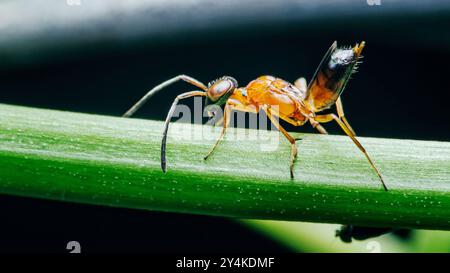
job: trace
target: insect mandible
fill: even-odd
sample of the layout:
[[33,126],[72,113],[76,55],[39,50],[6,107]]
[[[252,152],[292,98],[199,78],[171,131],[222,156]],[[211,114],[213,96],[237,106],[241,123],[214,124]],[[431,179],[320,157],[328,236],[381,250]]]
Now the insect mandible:
[[[381,175],[377,168],[362,145],[357,139],[354,131],[345,117],[342,102],[340,97],[350,77],[354,73],[361,57],[361,53],[365,45],[364,41],[351,48],[338,48],[336,40],[328,50],[319,65],[311,81],[307,84],[305,78],[300,78],[292,84],[282,79],[271,76],[262,76],[252,81],[246,87],[239,87],[237,82],[233,77],[224,76],[206,85],[190,76],[180,75],[166,81],[153,88],[125,113],[123,117],[130,117],[153,95],[169,85],[181,80],[196,86],[199,90],[182,93],[176,97],[169,111],[165,122],[161,147],[161,165],[163,172],[167,171],[166,158],[166,143],[169,124],[175,109],[180,100],[196,96],[203,96],[211,103],[224,107],[223,128],[219,137],[204,159],[209,157],[222,140],[229,125],[232,110],[256,113],[263,110],[276,128],[287,138],[291,145],[290,168],[290,177],[294,177],[293,167],[297,156],[296,140],[278,123],[277,117],[295,126],[301,126],[308,122],[322,134],[328,133],[320,123],[326,123],[334,120],[351,139],[354,143],[365,156],[382,183],[383,187],[387,192],[387,188]],[[321,111],[328,109],[336,104],[337,114],[320,114]],[[278,111],[271,110],[276,106]]]

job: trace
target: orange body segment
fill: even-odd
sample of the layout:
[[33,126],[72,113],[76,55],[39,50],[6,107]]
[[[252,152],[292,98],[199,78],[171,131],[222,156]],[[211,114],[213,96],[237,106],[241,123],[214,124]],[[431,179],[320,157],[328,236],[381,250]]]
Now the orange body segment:
[[[242,107],[254,109],[257,113],[261,106],[272,106],[274,111],[278,111],[279,115],[282,119],[287,118],[297,121],[299,125],[304,123],[308,120],[304,113],[307,115],[315,115],[301,102],[305,94],[295,86],[284,80],[270,76],[262,76],[251,82],[244,88],[237,88],[230,98],[231,101],[238,102]],[[239,107],[232,107],[240,111]]]

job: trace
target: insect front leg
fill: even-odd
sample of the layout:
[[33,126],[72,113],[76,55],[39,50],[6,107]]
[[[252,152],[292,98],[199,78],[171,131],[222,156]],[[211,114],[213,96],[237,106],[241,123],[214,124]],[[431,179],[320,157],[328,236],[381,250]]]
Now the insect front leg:
[[241,102],[233,99],[229,99],[226,104],[224,110],[224,115],[216,124],[216,126],[221,123],[222,123],[224,127],[220,136],[213,148],[212,148],[204,158],[205,161],[211,154],[218,145],[222,139],[225,133],[226,129],[229,125],[231,117],[231,110],[246,112],[257,114],[258,112],[255,106],[250,104],[244,104]]
[[179,75],[166,81],[156,86],[145,94],[142,98],[129,109],[123,116],[124,117],[129,117],[133,115],[139,108],[155,94],[160,91],[164,88],[180,80],[182,80],[195,86],[196,86],[206,92],[207,88],[204,84],[197,80],[189,76],[185,75]]
[[274,115],[277,116],[276,113],[273,113],[270,107],[266,105],[262,107],[266,114],[274,125],[288,140],[291,144],[291,148],[290,169],[290,175],[292,179],[294,178],[293,169],[294,164],[297,157],[298,152],[297,150],[296,141],[279,123],[274,117]]
[[209,156],[213,153],[215,149],[219,144],[223,138],[229,125],[230,121],[231,107],[229,103],[226,103],[225,107],[224,107],[223,126],[221,133],[219,137],[214,145],[207,154],[204,158],[204,160],[207,160]]
[[188,92],[178,95],[175,99],[169,111],[164,125],[163,136],[161,146],[161,167],[164,173],[167,169],[166,164],[166,146],[168,130],[170,121],[173,115],[175,109],[179,101],[179,100],[191,97],[198,96],[206,96],[206,92],[198,91],[190,91],[192,92]]
[[334,119],[343,130],[352,140],[365,156],[379,178],[383,186],[386,191],[388,190],[380,173],[369,156],[365,149],[362,145],[356,138],[351,131],[341,119],[334,114],[329,114],[325,115],[316,115],[315,120],[322,123],[333,121]]

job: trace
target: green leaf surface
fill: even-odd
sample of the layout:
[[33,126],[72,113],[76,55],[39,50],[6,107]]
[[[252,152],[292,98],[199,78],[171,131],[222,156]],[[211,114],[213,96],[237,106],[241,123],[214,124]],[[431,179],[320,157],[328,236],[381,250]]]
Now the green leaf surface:
[[450,143],[442,142],[359,137],[383,175],[390,191],[385,192],[366,160],[347,136],[341,136],[293,133],[302,139],[298,141],[299,156],[295,168],[295,179],[291,180],[289,174],[290,145],[278,132],[242,129],[231,129],[213,156],[205,162],[203,157],[214,143],[221,129],[209,126],[173,123],[169,131],[168,146],[168,171],[165,175],[160,168],[160,145],[163,122],[140,120],[21,107],[0,104],[0,193],[57,200],[131,208],[243,218],[301,221],[328,223],[349,223],[368,226],[385,226],[450,230]]

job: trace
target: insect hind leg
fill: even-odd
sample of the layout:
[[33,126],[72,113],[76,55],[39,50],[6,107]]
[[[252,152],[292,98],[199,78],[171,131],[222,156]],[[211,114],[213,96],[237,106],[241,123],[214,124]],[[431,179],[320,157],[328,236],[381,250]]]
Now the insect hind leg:
[[355,135],[353,135],[351,131],[341,119],[334,114],[328,114],[324,115],[317,115],[315,118],[316,121],[324,123],[327,122],[331,122],[329,121],[335,120],[338,124],[343,130],[352,140],[354,143],[360,150],[365,156],[371,166],[379,178],[382,184],[383,188],[387,191],[388,191],[387,187],[384,182],[384,180],[379,171],[360,142],[356,139]]
[[346,119],[344,111],[342,102],[341,97],[338,97],[337,101],[336,102],[336,106],[337,112],[339,117],[345,125],[346,125],[353,135],[354,136],[356,136],[356,134],[352,127],[350,125],[347,119]]

